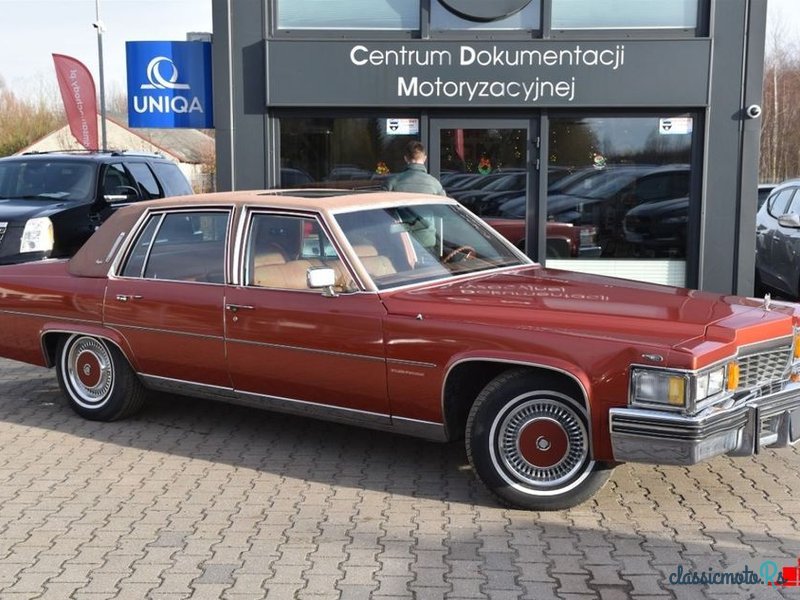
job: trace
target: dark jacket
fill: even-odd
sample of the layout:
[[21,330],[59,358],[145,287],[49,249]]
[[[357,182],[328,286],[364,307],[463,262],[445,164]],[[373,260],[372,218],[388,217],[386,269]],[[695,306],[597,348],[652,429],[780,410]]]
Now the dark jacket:
[[440,182],[434,177],[428,174],[425,165],[414,163],[409,163],[406,170],[388,179],[385,186],[388,191],[408,192],[429,194],[445,196],[446,194]]

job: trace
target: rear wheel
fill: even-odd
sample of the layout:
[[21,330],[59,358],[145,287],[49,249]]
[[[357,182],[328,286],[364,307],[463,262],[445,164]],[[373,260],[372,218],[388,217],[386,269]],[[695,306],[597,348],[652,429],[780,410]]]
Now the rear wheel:
[[572,397],[568,388],[557,381],[541,377],[526,370],[514,370],[500,375],[483,389],[471,409],[466,428],[466,442],[469,459],[478,476],[491,492],[504,503],[515,507],[536,510],[554,510],[572,507],[585,501],[600,489],[609,477],[611,468],[592,460],[586,414],[581,404]]
[[60,338],[57,349],[57,372],[59,384],[73,409],[82,416],[90,420],[111,421],[126,417],[138,411],[144,403],[145,390],[123,355],[116,347],[102,339],[90,336],[77,334]]

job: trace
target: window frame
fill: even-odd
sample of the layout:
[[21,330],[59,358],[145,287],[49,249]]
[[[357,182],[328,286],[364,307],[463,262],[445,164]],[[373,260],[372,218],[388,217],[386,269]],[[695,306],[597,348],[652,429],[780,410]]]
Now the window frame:
[[[108,279],[119,279],[129,281],[142,281],[202,285],[227,285],[231,278],[230,257],[230,248],[236,214],[234,207],[213,205],[209,206],[194,206],[163,208],[152,210],[145,210],[140,216],[128,237],[127,243],[119,251],[108,273]],[[223,245],[223,282],[209,282],[159,278],[148,278],[143,275],[147,267],[154,241],[167,215],[179,213],[227,213],[227,223]],[[126,266],[135,249],[140,237],[144,232],[152,217],[161,217],[146,254],[139,276],[123,275]]]
[[357,289],[350,291],[338,291],[338,295],[348,295],[369,291],[351,263],[350,255],[344,251],[339,241],[320,213],[314,212],[282,209],[274,207],[254,206],[245,207],[245,213],[241,219],[236,242],[234,278],[234,285],[239,285],[250,290],[262,290],[276,292],[291,292],[312,293],[320,296],[320,290],[312,289],[301,289],[258,286],[250,282],[251,277],[249,270],[251,251],[250,241],[253,233],[253,222],[258,215],[267,215],[277,217],[303,219],[316,222],[335,250],[344,269],[356,284]]

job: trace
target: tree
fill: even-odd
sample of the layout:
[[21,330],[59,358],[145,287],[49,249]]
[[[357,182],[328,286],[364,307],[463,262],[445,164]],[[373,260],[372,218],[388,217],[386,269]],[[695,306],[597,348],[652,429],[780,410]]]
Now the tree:
[[5,84],[4,79],[0,75],[0,156],[7,156],[15,153],[23,149],[50,132],[66,123],[66,119],[62,111],[58,110],[42,96],[37,100],[24,100],[17,97]]

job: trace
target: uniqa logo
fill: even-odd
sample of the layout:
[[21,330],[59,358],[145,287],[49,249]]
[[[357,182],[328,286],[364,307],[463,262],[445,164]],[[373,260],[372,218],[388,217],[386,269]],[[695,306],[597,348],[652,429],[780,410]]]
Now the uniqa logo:
[[490,22],[508,17],[518,12],[527,6],[533,0],[439,0],[442,5],[451,12],[462,18],[473,21],[482,22]]
[[[198,96],[187,98],[183,96],[147,96],[134,96],[133,100],[134,110],[138,113],[152,112],[163,113],[175,113],[179,114],[195,112],[204,112]],[[171,59],[165,56],[156,56],[147,64],[146,75],[149,82],[141,84],[140,89],[145,90],[191,90],[190,84],[178,82],[179,73],[177,67]],[[169,75],[165,77],[162,68],[168,68]]]

